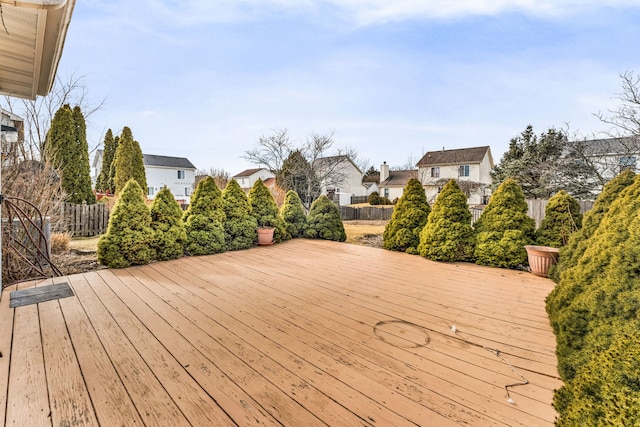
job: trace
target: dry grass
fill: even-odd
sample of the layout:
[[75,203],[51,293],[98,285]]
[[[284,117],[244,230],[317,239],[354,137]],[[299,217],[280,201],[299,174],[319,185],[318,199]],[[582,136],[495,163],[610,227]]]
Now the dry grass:
[[75,251],[86,252],[97,252],[97,245],[99,240],[101,236],[95,236],[93,237],[80,237],[72,238],[69,244],[70,249]]
[[70,248],[71,235],[68,233],[52,233],[50,239],[50,248],[52,253],[57,254],[67,252]]
[[374,220],[370,221],[358,220],[348,220],[343,222],[347,237],[346,243],[358,244],[366,246],[377,247],[382,247],[382,236],[385,226],[388,221],[384,220]]

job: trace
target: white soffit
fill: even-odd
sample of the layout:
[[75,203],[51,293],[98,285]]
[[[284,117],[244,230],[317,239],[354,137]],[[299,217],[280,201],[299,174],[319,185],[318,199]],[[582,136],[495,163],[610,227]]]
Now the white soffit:
[[62,51],[75,0],[48,0],[43,1],[25,0],[0,0],[1,19],[0,24],[0,94],[32,99],[39,95],[45,95],[51,90]]

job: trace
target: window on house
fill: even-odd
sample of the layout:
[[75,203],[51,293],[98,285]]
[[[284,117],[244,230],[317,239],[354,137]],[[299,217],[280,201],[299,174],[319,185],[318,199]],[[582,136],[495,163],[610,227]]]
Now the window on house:
[[190,196],[191,194],[191,188],[189,187],[185,187],[185,196]]
[[439,178],[440,176],[440,168],[438,167],[432,167],[431,170],[431,178]]
[[152,187],[148,187],[147,191],[147,195],[150,196],[154,196],[154,188]]
[[185,171],[183,170],[178,170],[177,173],[178,179],[185,179]]
[[389,190],[390,189],[386,188],[384,190],[384,197],[387,197],[388,199],[389,195]]
[[632,170],[633,171],[635,171],[637,166],[637,158],[634,156],[624,156],[619,158],[619,168],[620,172],[621,172],[628,168]]
[[459,167],[459,171],[458,173],[459,177],[468,177],[470,173],[470,169],[469,165],[460,165]]

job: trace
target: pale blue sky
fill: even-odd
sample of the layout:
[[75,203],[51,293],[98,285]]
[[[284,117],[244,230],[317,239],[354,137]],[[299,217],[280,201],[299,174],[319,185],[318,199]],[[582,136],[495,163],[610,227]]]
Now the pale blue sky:
[[563,128],[566,123],[583,134],[598,133],[608,129],[592,115],[615,107],[621,87],[620,74],[629,71],[640,72],[640,0],[340,0],[77,0],[58,73],[61,78],[73,73],[84,76],[90,100],[106,99],[103,109],[89,119],[89,145],[101,144],[103,131],[130,126],[144,153],[187,157],[199,168],[223,168],[233,175],[252,165],[240,157],[262,136],[285,127],[294,141],[304,140],[311,132],[324,133],[335,131],[336,147],[351,147],[377,167],[382,161],[399,166],[429,150],[490,145],[497,163],[511,140],[530,123],[538,134],[550,127]]

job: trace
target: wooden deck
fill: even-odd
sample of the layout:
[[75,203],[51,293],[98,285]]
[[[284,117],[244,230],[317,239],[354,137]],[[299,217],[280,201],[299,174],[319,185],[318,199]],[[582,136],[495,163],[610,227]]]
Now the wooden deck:
[[[419,257],[354,245],[300,239],[278,245],[203,257],[194,257],[120,270],[106,270],[20,285],[20,289],[68,281],[76,296],[15,308],[9,307],[10,288],[5,289],[0,300],[0,416],[10,426],[175,426],[274,425],[297,426],[453,426],[551,426],[556,415],[551,405],[553,390],[561,385],[556,375],[555,340],[544,309],[544,300],[554,283],[527,273],[462,264],[434,263]],[[514,404],[508,403],[505,385],[521,382],[520,372],[530,383],[508,389]]]

